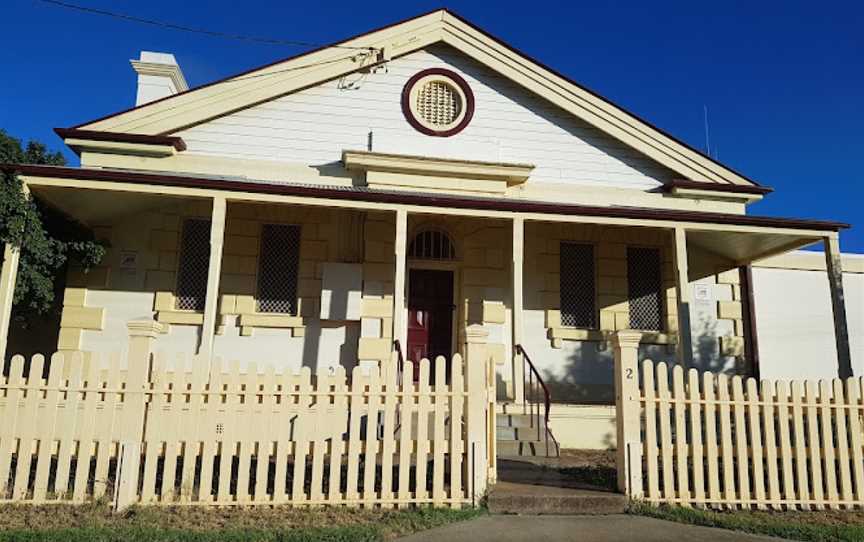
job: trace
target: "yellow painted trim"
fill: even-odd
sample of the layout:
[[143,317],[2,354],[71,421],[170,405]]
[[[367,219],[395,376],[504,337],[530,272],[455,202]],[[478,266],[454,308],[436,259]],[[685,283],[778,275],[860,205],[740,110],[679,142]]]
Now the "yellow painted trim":
[[283,314],[241,314],[239,320],[240,327],[256,327],[279,328],[292,328],[304,326],[304,321],[302,317]]
[[58,351],[70,351],[68,350],[76,351],[81,350],[82,342],[83,330],[76,328],[61,328],[58,338]]
[[162,323],[184,325],[203,325],[204,317],[203,312],[162,310],[162,311],[157,312],[156,318],[158,322]]
[[61,319],[61,328],[74,328],[92,330],[103,330],[105,325],[105,309],[101,308],[78,306],[69,306],[67,305],[63,307]]
[[671,197],[679,197],[699,199],[724,201],[744,203],[751,203],[762,200],[763,196],[759,194],[736,193],[718,192],[716,191],[674,187],[667,195]]
[[177,153],[176,148],[172,145],[164,145],[120,142],[104,141],[98,141],[75,138],[68,138],[63,141],[71,148],[80,151],[137,156],[157,157],[159,158],[172,156]]
[[460,179],[503,181],[513,185],[526,182],[535,166],[531,164],[477,161],[439,158],[409,155],[391,154],[345,150],[342,155],[342,160],[349,171],[383,172],[436,177],[451,177]]

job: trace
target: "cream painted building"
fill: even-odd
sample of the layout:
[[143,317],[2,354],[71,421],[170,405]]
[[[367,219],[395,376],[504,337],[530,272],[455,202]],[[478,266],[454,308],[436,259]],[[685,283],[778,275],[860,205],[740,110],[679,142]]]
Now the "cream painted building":
[[[132,63],[139,74],[138,106],[57,132],[81,157],[81,167],[18,166],[29,191],[91,228],[110,248],[102,265],[86,274],[70,271],[57,348],[108,355],[125,348],[128,321],[151,317],[166,325],[156,345],[164,351],[191,354],[197,364],[219,357],[273,364],[280,370],[373,366],[397,349],[407,358],[450,356],[462,348],[462,335],[469,324],[484,327],[497,372],[497,397],[508,404],[553,402],[548,423],[564,446],[607,446],[615,434],[610,333],[631,328],[643,330],[642,355],[700,368],[750,374],[757,370],[753,318],[759,323],[759,351],[765,373],[816,364],[831,376],[852,371],[838,241],[842,223],[747,215],[747,205],[768,196],[771,190],[711,159],[447,11],[439,10],[189,91],[173,55],[146,53]],[[774,345],[785,329],[780,308],[769,316],[773,267],[750,267],[751,263],[815,243],[823,243],[822,265],[809,268],[820,285],[819,346],[806,355]],[[0,286],[0,337],[6,337],[18,252],[7,246]],[[845,284],[860,302],[861,286]],[[850,316],[860,328],[860,305]]]

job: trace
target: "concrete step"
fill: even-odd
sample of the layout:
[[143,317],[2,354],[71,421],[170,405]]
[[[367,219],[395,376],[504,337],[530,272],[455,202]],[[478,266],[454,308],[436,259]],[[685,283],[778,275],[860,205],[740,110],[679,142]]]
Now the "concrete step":
[[532,421],[531,416],[523,414],[506,414],[498,413],[496,417],[496,423],[497,427],[532,427]]
[[496,430],[496,436],[498,441],[535,441],[544,436],[542,431],[538,434],[537,428],[525,427],[506,427],[499,426]]
[[623,495],[601,491],[541,486],[508,482],[499,482],[490,490],[487,501],[488,510],[493,514],[562,515],[619,514],[626,512],[627,498]]
[[553,456],[557,455],[554,442],[550,439],[548,445],[548,451],[546,440],[510,440],[504,441],[500,440],[496,442],[497,452],[499,456],[525,457],[548,456]]
[[582,483],[558,470],[534,463],[518,457],[505,458],[499,457],[498,464],[498,482],[490,490],[487,502],[490,512],[498,514],[557,514],[570,515],[593,514],[615,514],[624,512],[627,502],[626,497],[611,490]]

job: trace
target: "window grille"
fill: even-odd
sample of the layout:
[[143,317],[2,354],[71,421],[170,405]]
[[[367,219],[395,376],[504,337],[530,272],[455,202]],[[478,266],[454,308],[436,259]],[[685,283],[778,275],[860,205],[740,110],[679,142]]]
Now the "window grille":
[[456,121],[461,112],[461,100],[457,91],[452,85],[440,80],[435,80],[425,83],[418,93],[416,106],[420,117],[433,126],[447,126]]
[[293,315],[297,315],[297,292],[300,238],[300,230],[298,226],[275,224],[266,224],[262,226],[259,262],[258,291],[258,311],[268,313],[283,313]]
[[628,247],[627,252],[628,285],[629,295],[629,319],[631,328],[641,330],[660,331],[664,328],[663,323],[663,295],[660,250],[656,248],[634,247]]
[[407,255],[409,258],[431,260],[454,260],[456,257],[455,249],[446,233],[436,230],[427,230],[416,235],[410,244]]
[[561,322],[564,326],[584,328],[596,328],[598,318],[596,308],[594,246],[585,244],[561,243],[560,248],[560,298]]
[[200,311],[204,310],[209,266],[211,221],[202,219],[186,219],[183,224],[179,264],[177,277],[176,308],[182,310],[191,310]]

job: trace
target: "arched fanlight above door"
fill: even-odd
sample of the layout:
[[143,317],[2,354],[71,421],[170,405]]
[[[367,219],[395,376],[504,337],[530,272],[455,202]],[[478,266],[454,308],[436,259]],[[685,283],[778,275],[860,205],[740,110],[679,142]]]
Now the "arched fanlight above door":
[[407,256],[412,259],[446,261],[456,260],[456,254],[455,248],[447,233],[443,231],[435,229],[422,230],[414,236],[408,248]]

